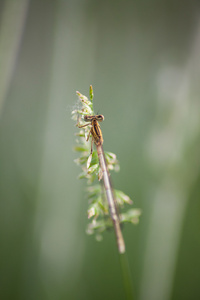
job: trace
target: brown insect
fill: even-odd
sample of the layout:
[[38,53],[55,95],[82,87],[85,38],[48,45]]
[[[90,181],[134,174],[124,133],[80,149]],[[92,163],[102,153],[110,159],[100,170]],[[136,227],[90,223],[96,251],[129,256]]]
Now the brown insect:
[[87,139],[88,142],[90,135],[91,133],[92,135],[91,152],[92,155],[93,147],[93,142],[94,142],[96,146],[102,145],[103,143],[103,138],[99,123],[97,122],[100,122],[104,120],[104,116],[102,115],[85,115],[84,117],[84,121],[88,122],[90,122],[86,124],[81,126],[77,126],[80,128],[86,127],[86,126],[90,125],[92,126],[89,132]]

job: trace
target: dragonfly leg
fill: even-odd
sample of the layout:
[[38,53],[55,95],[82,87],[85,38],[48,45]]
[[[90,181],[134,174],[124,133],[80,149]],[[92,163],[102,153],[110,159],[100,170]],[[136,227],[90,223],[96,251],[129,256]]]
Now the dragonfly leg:
[[77,122],[76,126],[79,128],[82,128],[87,126],[91,124],[90,123],[83,125],[80,126]]
[[91,150],[90,154],[92,155],[93,151],[93,138],[92,136],[91,145]]
[[88,136],[86,140],[87,141],[88,141],[91,133],[91,128],[88,135]]
[[[91,150],[90,154],[92,155],[93,151],[93,144],[94,140],[92,135],[91,146]],[[91,133],[92,129],[90,129],[88,136],[86,140],[87,141],[88,141]]]

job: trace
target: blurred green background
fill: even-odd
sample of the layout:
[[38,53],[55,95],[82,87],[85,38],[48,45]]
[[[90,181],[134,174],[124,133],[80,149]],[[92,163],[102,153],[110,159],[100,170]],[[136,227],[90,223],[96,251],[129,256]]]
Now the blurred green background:
[[0,0],[0,299],[52,300],[75,299],[125,299],[116,247],[113,232],[105,232],[103,242],[96,242],[93,236],[87,236],[85,232],[87,221],[87,202],[84,196],[85,182],[76,179],[80,170],[72,161],[78,156],[73,151],[75,127],[71,117],[71,111],[77,104],[76,89],[88,96],[89,84],[93,85],[95,95],[94,102],[95,111],[106,116],[101,126],[104,137],[104,149],[116,153],[121,165],[121,172],[112,176],[115,188],[124,191],[134,200],[134,206],[143,209],[139,226],[126,225],[123,230],[137,300],[200,299],[200,183],[200,13],[198,1],[122,1],[60,0],[56,1],[24,0]]

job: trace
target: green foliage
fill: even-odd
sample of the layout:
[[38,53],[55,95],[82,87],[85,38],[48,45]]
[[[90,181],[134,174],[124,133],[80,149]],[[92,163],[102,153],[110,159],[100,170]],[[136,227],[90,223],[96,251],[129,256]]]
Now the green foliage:
[[[86,232],[89,234],[95,234],[98,241],[102,239],[101,233],[108,228],[113,226],[109,213],[108,203],[106,199],[105,192],[102,184],[93,184],[96,178],[101,182],[102,174],[98,159],[97,151],[95,149],[88,157],[88,153],[90,153],[91,143],[86,141],[90,131],[91,126],[89,125],[81,129],[76,134],[77,138],[76,141],[77,145],[75,146],[74,150],[80,153],[80,157],[75,160],[76,163],[82,167],[82,171],[79,175],[78,179],[86,178],[88,186],[87,189],[87,197],[89,202],[88,213],[88,218],[92,220],[88,225]],[[76,92],[82,105],[82,108],[72,111],[72,118],[77,122],[76,126],[82,126],[87,124],[84,120],[84,115],[95,115],[93,108],[93,89],[90,85],[90,100],[79,92]],[[130,209],[120,214],[120,222],[123,223],[128,222],[134,224],[138,224],[141,211],[138,209]],[[130,205],[134,202],[128,196],[121,191],[113,189],[115,200],[118,208],[123,210],[125,203]],[[105,152],[105,156],[108,170],[120,171],[119,163],[114,153],[109,152]]]

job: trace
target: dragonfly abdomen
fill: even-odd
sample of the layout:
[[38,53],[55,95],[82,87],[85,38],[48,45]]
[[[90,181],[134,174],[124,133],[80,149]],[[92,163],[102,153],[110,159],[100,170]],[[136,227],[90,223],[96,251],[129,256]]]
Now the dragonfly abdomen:
[[94,118],[92,121],[91,135],[92,134],[94,141],[94,142],[98,147],[98,145],[102,145],[103,143],[103,138],[102,133],[100,127],[100,126],[96,120]]

